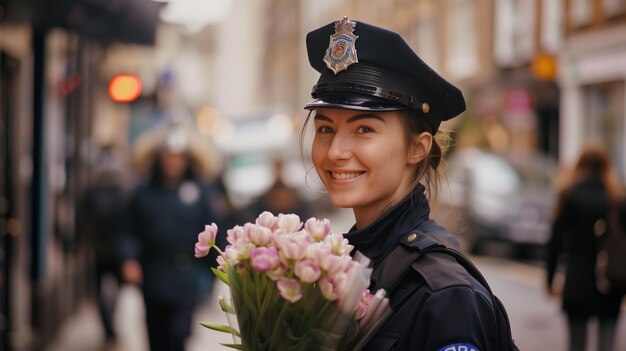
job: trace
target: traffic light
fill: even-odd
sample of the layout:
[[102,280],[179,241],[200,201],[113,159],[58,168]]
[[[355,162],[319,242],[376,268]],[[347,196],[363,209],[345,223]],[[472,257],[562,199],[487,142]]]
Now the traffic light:
[[538,53],[533,57],[532,64],[532,70],[535,77],[540,80],[555,80],[557,73],[557,62],[556,58],[552,55],[543,53]]
[[112,78],[109,84],[109,95],[112,100],[116,102],[131,102],[135,100],[140,96],[142,89],[142,83],[140,78],[134,75],[126,74],[119,74]]

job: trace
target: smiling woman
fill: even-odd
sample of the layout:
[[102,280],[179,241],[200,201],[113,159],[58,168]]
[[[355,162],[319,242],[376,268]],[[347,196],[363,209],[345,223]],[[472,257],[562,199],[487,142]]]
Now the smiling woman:
[[333,205],[342,208],[353,208],[358,227],[364,227],[372,222],[382,214],[384,210],[396,204],[410,192],[416,175],[415,165],[425,157],[432,142],[432,137],[428,132],[414,139],[397,138],[405,132],[398,112],[364,112],[345,109],[319,109],[314,117],[316,134],[313,143],[312,160],[322,181],[326,187]]
[[304,125],[313,122],[315,131],[311,153],[312,162],[334,206],[353,209],[356,223],[344,237],[359,251],[372,260],[374,272],[370,290],[386,289],[394,312],[362,350],[454,350],[462,348],[469,350],[515,350],[506,314],[500,313],[503,309],[480,274],[460,252],[458,240],[429,217],[430,209],[428,199],[437,188],[442,149],[435,139],[441,122],[453,118],[465,110],[465,101],[460,90],[440,76],[418,57],[397,33],[345,18],[307,34],[307,48],[310,63],[321,75],[312,92],[313,100],[304,107],[311,111]]

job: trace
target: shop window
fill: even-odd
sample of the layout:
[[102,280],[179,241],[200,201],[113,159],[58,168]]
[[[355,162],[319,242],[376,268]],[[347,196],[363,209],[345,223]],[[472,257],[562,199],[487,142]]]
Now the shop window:
[[602,0],[602,7],[603,13],[606,18],[610,18],[623,17],[626,13],[626,5],[624,0]]
[[535,1],[517,0],[496,0],[494,4],[495,27],[494,30],[494,58],[499,65],[506,66],[518,66],[531,60],[535,48],[535,26],[536,20],[535,15],[536,5]]
[[570,0],[569,16],[572,24],[574,28],[578,28],[590,25],[593,17],[593,0]]
[[437,71],[439,68],[439,44],[440,42],[437,28],[438,22],[434,16],[418,21],[414,27],[414,29],[410,36],[415,44],[415,47],[421,58]]
[[477,10],[476,1],[472,0],[452,0],[450,3],[450,15],[447,21],[447,25],[448,29],[446,33],[448,37],[446,41],[447,45],[446,71],[450,73],[455,79],[463,79],[473,76],[477,71],[479,67],[477,35],[476,10]]
[[585,112],[584,116],[585,120],[585,124],[583,140],[590,141],[600,141],[604,142],[611,155],[612,160],[616,168],[620,173],[622,179],[626,179],[626,164],[624,157],[623,151],[626,145],[624,142],[625,136],[624,127],[625,107],[624,109],[625,98],[624,81],[617,81],[615,82],[609,82],[587,86],[583,88]]
[[541,22],[540,45],[543,50],[550,53],[555,53],[559,50],[563,36],[563,3],[559,1],[544,0],[541,4]]

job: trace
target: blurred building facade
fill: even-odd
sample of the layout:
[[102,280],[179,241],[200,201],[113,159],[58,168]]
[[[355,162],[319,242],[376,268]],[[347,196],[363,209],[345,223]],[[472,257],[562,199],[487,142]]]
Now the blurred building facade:
[[622,180],[626,180],[626,156],[624,152],[626,136],[626,65],[626,4],[622,1],[609,0],[597,1],[583,1],[571,0],[565,2],[565,42],[559,53],[559,84],[562,90],[561,112],[561,154],[563,162],[571,164],[581,148],[587,141],[599,141],[605,143],[615,166],[620,174]]
[[75,225],[76,205],[89,176],[93,147],[92,131],[95,121],[95,112],[99,107],[97,96],[106,90],[99,64],[104,59],[108,42],[122,41],[143,45],[152,45],[159,5],[137,1],[128,1],[116,4],[106,1],[82,1],[66,0],[44,1],[0,1],[0,144],[0,287],[0,350],[39,350],[57,331],[62,321],[75,311],[79,301],[88,294],[89,261],[76,245],[78,240]]
[[[350,0],[315,3],[306,1],[292,3],[287,1],[275,0],[267,7],[266,48],[263,58],[265,98],[297,114],[309,97],[310,89],[318,75],[308,66],[303,38],[309,30],[347,14],[352,18],[378,24],[401,33],[422,58],[443,75],[461,86],[466,96],[469,107],[464,117],[451,121],[447,126],[454,129],[469,127],[459,144],[482,144],[503,153],[528,154],[539,152],[558,157],[559,151],[559,89],[556,83],[556,55],[562,44],[564,2],[547,1],[483,0],[407,1],[403,0],[361,2]],[[287,88],[289,80],[298,86],[299,93],[294,99],[293,91]],[[296,70],[295,61],[301,66]],[[301,31],[295,36],[296,28]]]
[[[173,0],[166,6],[150,0],[115,1],[77,0],[0,0],[0,343],[5,349],[28,350],[47,341],[86,292],[86,260],[75,248],[75,203],[83,192],[91,169],[92,151],[96,145],[113,144],[129,149],[138,134],[168,118],[181,118],[195,124],[200,132],[214,139],[233,166],[225,180],[243,192],[260,193],[272,183],[270,176],[251,175],[263,169],[268,174],[276,151],[295,161],[287,165],[290,185],[303,184],[306,175],[299,161],[299,127],[307,113],[301,108],[310,98],[310,91],[319,76],[308,64],[304,39],[306,32],[344,16],[384,26],[399,32],[427,63],[463,88],[469,110],[445,125],[457,132],[457,146],[481,146],[515,158],[541,153],[569,164],[587,139],[605,140],[622,178],[626,180],[626,156],[623,152],[626,129],[626,6],[622,0],[377,0],[365,2],[353,0],[270,0],[254,2],[205,0],[195,7],[175,10]],[[112,102],[106,87],[113,76],[123,73],[136,74],[143,82],[142,95],[132,103]]]

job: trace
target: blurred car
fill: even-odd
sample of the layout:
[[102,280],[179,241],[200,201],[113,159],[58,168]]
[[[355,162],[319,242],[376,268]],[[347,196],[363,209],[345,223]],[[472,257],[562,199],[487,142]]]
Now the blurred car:
[[552,209],[555,203],[555,194],[552,181],[556,167],[554,161],[542,155],[513,159],[509,159],[494,153],[473,148],[468,148],[455,151],[448,160],[448,188],[442,192],[441,204],[449,208],[457,208],[467,229],[461,235],[473,253],[484,253],[486,245],[492,242],[508,243],[511,248],[541,248],[549,238]]

